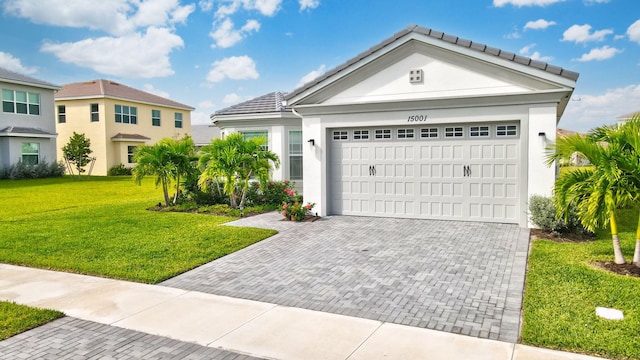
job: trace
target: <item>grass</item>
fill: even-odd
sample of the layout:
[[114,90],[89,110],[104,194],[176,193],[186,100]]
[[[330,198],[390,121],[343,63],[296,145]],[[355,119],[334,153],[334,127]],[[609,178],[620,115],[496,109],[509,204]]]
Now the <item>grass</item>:
[[4,302],[0,301],[0,340],[3,340],[17,334],[36,327],[53,320],[64,316],[61,312],[50,310],[37,309],[9,302]]
[[161,190],[155,188],[151,179],[145,179],[142,186],[136,186],[129,177],[92,177],[90,181],[79,181],[66,178],[12,181],[8,180],[0,181],[0,262],[148,283],[156,283],[252,244],[274,234],[272,230],[242,228],[219,226],[233,218],[188,213],[154,212],[145,210],[161,201]]
[[[619,275],[593,267],[590,263],[596,261],[613,261],[613,253],[609,230],[598,232],[596,241],[577,243],[559,243],[546,240],[536,240],[531,247],[524,299],[524,318],[522,334],[522,342],[526,344],[595,355],[616,359],[640,359],[640,338],[638,331],[640,327],[640,278]],[[637,218],[637,210],[626,210],[619,213],[619,234],[628,262],[633,254],[635,242],[635,230]],[[595,308],[600,306],[622,310],[625,317],[623,321],[613,321],[596,317]]]

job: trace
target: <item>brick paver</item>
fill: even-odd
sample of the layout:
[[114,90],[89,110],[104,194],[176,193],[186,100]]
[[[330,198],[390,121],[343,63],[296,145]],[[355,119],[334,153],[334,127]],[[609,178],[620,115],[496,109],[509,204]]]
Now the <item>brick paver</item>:
[[42,326],[17,335],[6,340],[0,342],[0,359],[5,360],[28,359],[45,359],[60,360],[67,359],[90,360],[125,359],[156,359],[189,360],[208,359],[231,360],[247,360],[256,358],[163,337],[77,319],[69,317],[64,317]]
[[276,228],[280,233],[261,242],[166,281],[162,285],[289,306],[322,311],[505,341],[517,342],[529,236],[529,230],[510,224],[336,216],[328,217],[312,223],[281,222],[279,213],[270,213],[235,221],[229,225]]

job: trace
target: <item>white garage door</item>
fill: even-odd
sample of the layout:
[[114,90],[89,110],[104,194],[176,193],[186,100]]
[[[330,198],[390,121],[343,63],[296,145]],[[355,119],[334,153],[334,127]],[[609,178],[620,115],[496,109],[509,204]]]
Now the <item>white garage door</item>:
[[333,129],[329,131],[330,151],[330,182],[329,197],[332,214],[392,217],[484,221],[518,223],[519,206],[518,192],[519,124],[474,124],[468,125],[392,128]]

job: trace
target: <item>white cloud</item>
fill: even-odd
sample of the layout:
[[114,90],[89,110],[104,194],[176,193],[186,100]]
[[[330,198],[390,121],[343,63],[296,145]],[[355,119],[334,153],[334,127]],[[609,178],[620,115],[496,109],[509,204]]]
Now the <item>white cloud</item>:
[[493,0],[493,4],[497,7],[501,7],[510,4],[514,6],[520,7],[525,6],[545,6],[553,4],[564,1],[565,0]]
[[168,76],[174,73],[170,66],[169,53],[175,48],[183,47],[184,43],[182,39],[165,28],[149,27],[145,34],[135,33],[120,37],[104,37],[66,43],[54,43],[46,42],[41,46],[41,51],[51,53],[58,57],[61,61],[92,69],[103,74],[122,77],[145,78]]
[[259,75],[256,69],[255,62],[250,57],[245,55],[245,56],[230,57],[214,62],[210,71],[207,76],[207,81],[214,83],[222,81],[226,78],[237,80],[257,79]]
[[626,33],[631,41],[635,42],[640,44],[640,20],[638,20],[629,26]]
[[219,3],[223,3],[218,6],[216,13],[216,18],[224,18],[234,14],[242,8],[249,11],[254,10],[265,16],[273,16],[280,10],[281,6],[282,0],[224,0]]
[[214,1],[212,0],[200,0],[199,2],[199,6],[203,12],[207,12],[212,10],[213,9]]
[[586,131],[592,128],[606,124],[614,124],[618,116],[633,112],[640,110],[640,84],[613,89],[609,89],[602,94],[574,94],[566,109],[559,125],[560,127],[579,131]]
[[303,11],[307,9],[313,9],[318,7],[320,3],[320,0],[298,0],[298,1],[300,5],[300,11]]
[[586,24],[584,25],[573,25],[569,28],[563,33],[563,37],[561,41],[574,41],[577,43],[584,43],[592,41],[603,41],[607,35],[613,34],[613,30],[607,29],[595,31],[591,34],[591,25]]
[[171,95],[167,92],[159,89],[157,89],[151,84],[144,84],[143,89],[144,87],[144,91],[161,97],[169,99]]
[[5,12],[12,15],[28,19],[35,23],[48,25],[90,29],[103,31],[109,34],[119,36],[129,34],[142,27],[152,26],[163,27],[186,22],[187,17],[196,9],[193,4],[181,6],[178,0],[148,0],[143,2],[128,0],[92,1],[78,0],[5,0],[3,7]]
[[602,4],[610,2],[610,0],[585,0],[583,1],[585,5]]
[[215,41],[212,47],[228,48],[234,45],[253,32],[259,31],[260,27],[260,23],[255,20],[248,20],[242,28],[238,29],[234,29],[234,24],[231,19],[227,18],[220,23],[215,31],[210,33],[210,35]]
[[524,29],[525,30],[529,29],[536,30],[545,29],[551,26],[556,25],[556,21],[548,21],[544,19],[539,19],[535,21],[530,21],[525,24]]
[[22,64],[20,59],[15,57],[11,54],[0,51],[0,67],[4,68],[8,70],[26,75],[30,75],[36,73],[39,69],[36,67],[27,67]]
[[315,79],[326,72],[326,67],[323,63],[319,68],[308,73],[301,78],[296,86],[296,88],[301,86]]
[[536,45],[537,44],[534,43],[527,45],[519,50],[519,52],[522,56],[523,55],[527,56],[530,52]]
[[193,111],[191,114],[191,124],[194,125],[206,125],[211,124],[210,113],[199,111]]
[[222,101],[225,105],[229,105],[238,103],[239,101],[240,103],[241,98],[238,94],[234,93],[230,93],[230,94],[225,95]]
[[209,100],[205,100],[200,102],[199,102],[197,106],[200,109],[212,109],[216,107],[216,105],[212,102]]
[[551,56],[541,56],[540,52],[536,51],[532,53],[530,52],[536,47],[536,43],[532,43],[520,49],[519,52],[521,55],[529,57],[534,60],[546,62],[551,62],[554,58]]
[[513,32],[503,36],[504,38],[509,39],[518,39],[522,36],[521,35],[516,27],[515,26]]
[[606,46],[604,46],[600,48],[594,48],[588,54],[584,54],[579,58],[574,60],[582,62],[594,61],[600,61],[608,59],[613,57],[619,53],[623,51],[619,49]]

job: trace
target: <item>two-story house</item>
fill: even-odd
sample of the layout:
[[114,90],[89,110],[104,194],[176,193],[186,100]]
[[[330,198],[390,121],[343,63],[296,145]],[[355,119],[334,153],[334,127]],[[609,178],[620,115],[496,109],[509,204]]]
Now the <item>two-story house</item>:
[[56,128],[58,132],[58,150],[67,143],[74,132],[84,134],[91,142],[92,157],[96,157],[92,171],[92,175],[106,175],[109,169],[120,164],[130,167],[134,165],[132,156],[136,146],[143,144],[152,144],[163,138],[179,138],[191,133],[191,112],[195,109],[190,106],[120,84],[109,80],[100,79],[91,81],[66,84],[55,94],[56,116]]
[[2,112],[0,112],[0,167],[7,167],[20,161],[25,164],[34,165],[44,161],[53,162],[57,161],[56,150],[56,132],[54,106],[54,91],[60,88],[56,85],[24,75],[0,68],[0,88],[2,92]]

